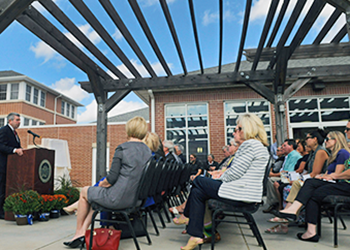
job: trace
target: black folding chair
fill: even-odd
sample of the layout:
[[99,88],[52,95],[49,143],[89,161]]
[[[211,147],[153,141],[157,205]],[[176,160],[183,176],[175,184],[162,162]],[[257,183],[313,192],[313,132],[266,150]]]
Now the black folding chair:
[[[143,171],[137,191],[136,197],[134,202],[132,206],[128,208],[115,210],[103,207],[96,203],[92,203],[91,205],[94,212],[92,216],[90,242],[89,250],[93,249],[92,248],[93,236],[94,225],[96,221],[107,222],[109,226],[109,224],[113,224],[118,223],[123,224],[127,224],[134,241],[137,250],[141,250],[139,246],[134,229],[130,221],[130,216],[134,219],[140,219],[141,223],[149,244],[150,246],[152,243],[148,233],[140,212],[140,208],[143,204],[148,194],[149,190],[151,186],[151,181],[153,178],[155,172],[156,160],[152,157],[147,163]],[[124,218],[124,220],[108,219],[96,218],[97,214],[101,212],[105,212],[120,215]]]
[[325,211],[327,214],[332,224],[332,220],[331,218],[333,215],[334,221],[333,219],[334,235],[334,247],[337,248],[338,246],[338,217],[341,222],[344,230],[348,229],[347,228],[343,219],[342,220],[342,215],[350,215],[350,197],[346,196],[336,195],[328,195],[330,196],[326,196],[322,202],[320,213],[318,217],[318,222],[317,233],[320,237],[321,235],[321,211]]

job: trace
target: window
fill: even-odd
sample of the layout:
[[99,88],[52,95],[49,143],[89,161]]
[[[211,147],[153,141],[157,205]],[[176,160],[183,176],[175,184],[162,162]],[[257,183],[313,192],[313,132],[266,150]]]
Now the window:
[[24,118],[24,126],[29,126],[30,119],[26,118]]
[[0,100],[6,100],[7,90],[7,84],[4,84],[0,85]]
[[206,161],[206,157],[209,152],[208,137],[208,117],[207,104],[199,103],[201,104],[194,104],[170,104],[165,106],[166,132],[166,139],[172,141],[176,144],[181,144],[184,148],[184,154],[188,161],[189,155],[193,153],[197,155],[198,159],[204,162]]
[[15,84],[11,84],[11,91],[10,98],[11,100],[18,99],[19,89],[19,83],[13,83]]
[[3,127],[5,124],[5,118],[0,118],[0,127]]
[[39,122],[40,127],[41,126],[46,124],[43,122]]
[[73,118],[74,120],[75,116],[75,106],[72,105],[71,108],[71,118]]
[[45,105],[46,93],[42,91],[41,91],[40,106],[45,107]]
[[34,104],[38,104],[39,94],[39,90],[35,88],[34,87],[33,101]]
[[66,114],[69,118],[70,115],[70,105],[71,104],[67,103]]
[[254,113],[262,120],[266,133],[267,131],[268,141],[271,142],[271,123],[270,106],[269,102],[261,99],[262,100],[235,101],[228,101],[224,103],[225,114],[226,124],[226,140],[228,145],[230,138],[234,137],[233,136],[233,131],[236,125],[236,122],[240,114],[249,113]]
[[290,136],[297,138],[305,138],[306,134],[318,128],[321,128],[329,130],[335,130],[343,132],[346,123],[350,118],[350,102],[348,96],[328,96],[326,97],[316,97],[310,98],[304,97],[292,99],[288,102],[288,115],[290,127]]
[[65,112],[65,106],[66,104],[62,99],[61,104],[61,114],[63,114],[64,116]]
[[34,120],[32,120],[32,126],[37,126],[38,125],[38,121]]
[[31,93],[32,87],[30,85],[26,85],[26,95],[25,100],[30,102],[31,100]]

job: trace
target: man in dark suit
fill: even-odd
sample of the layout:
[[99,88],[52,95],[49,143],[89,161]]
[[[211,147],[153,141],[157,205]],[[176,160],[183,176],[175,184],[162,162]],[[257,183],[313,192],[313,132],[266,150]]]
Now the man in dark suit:
[[5,198],[6,184],[7,160],[7,156],[10,154],[17,154],[22,157],[23,151],[20,144],[20,140],[17,134],[16,130],[20,125],[20,115],[17,113],[10,113],[7,117],[8,124],[1,128],[0,129],[0,219],[4,219],[4,212],[3,207]]

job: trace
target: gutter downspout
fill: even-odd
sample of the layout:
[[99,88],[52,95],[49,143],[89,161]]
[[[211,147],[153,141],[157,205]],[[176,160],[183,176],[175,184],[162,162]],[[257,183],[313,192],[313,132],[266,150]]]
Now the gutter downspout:
[[57,99],[63,95],[61,94],[56,97],[55,98],[54,113],[54,123],[52,124],[56,125],[56,121],[57,109]]
[[155,132],[155,100],[154,95],[152,89],[150,89],[149,88],[148,93],[151,99],[151,132]]

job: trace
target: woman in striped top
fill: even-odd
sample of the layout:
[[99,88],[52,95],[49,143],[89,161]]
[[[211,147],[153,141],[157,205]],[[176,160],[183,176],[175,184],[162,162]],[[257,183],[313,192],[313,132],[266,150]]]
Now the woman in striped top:
[[261,202],[263,187],[263,180],[265,169],[269,156],[267,149],[267,136],[262,121],[255,114],[242,114],[237,120],[237,125],[233,134],[235,141],[239,146],[230,168],[226,171],[216,180],[200,176],[195,179],[184,211],[184,215],[189,218],[187,233],[191,235],[187,245],[180,249],[187,250],[194,249],[197,245],[203,243],[203,221],[205,210],[205,202],[211,198],[225,200],[236,201],[238,206],[247,202]]

